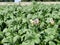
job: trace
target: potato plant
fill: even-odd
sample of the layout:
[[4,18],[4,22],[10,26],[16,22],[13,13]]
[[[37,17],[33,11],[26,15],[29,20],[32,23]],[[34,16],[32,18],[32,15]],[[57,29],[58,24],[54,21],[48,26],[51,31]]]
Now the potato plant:
[[0,45],[60,45],[60,4],[57,4],[47,5],[39,3],[39,4],[35,2],[34,1],[31,5],[27,5],[23,6],[19,5],[12,5],[6,6],[8,5],[4,6],[0,6]]

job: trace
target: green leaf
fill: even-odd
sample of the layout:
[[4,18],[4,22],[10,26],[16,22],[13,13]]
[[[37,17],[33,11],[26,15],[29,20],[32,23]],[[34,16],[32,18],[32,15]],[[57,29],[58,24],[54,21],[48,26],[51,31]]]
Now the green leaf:
[[60,45],[60,43],[57,43],[57,45]]
[[8,43],[10,41],[6,38],[5,37],[2,41],[2,43]]
[[13,38],[13,43],[17,43],[15,42],[18,41],[20,37],[21,36],[17,35]]
[[53,41],[49,41],[49,45],[56,45]]
[[5,43],[2,45],[12,45],[9,43]]

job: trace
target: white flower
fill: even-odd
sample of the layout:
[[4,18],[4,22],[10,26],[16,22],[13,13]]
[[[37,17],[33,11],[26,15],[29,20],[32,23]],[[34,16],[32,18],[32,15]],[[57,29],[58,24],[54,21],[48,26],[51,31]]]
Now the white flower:
[[33,24],[34,22],[31,18],[30,22]]
[[39,23],[39,19],[36,19],[32,20],[31,18],[30,22],[33,24],[38,24]]
[[35,19],[34,22],[34,24],[38,24],[39,23],[39,19]]
[[53,26],[54,22],[53,17],[52,19],[51,17],[50,22]]

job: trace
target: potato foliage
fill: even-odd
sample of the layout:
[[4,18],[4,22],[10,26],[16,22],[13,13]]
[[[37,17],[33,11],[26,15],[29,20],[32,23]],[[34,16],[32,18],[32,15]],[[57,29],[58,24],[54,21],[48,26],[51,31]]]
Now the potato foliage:
[[20,6],[22,5],[12,5],[6,6],[8,5],[4,6],[0,6],[0,45],[60,45],[60,4],[55,4],[47,5],[39,3],[39,4],[35,2],[30,5]]

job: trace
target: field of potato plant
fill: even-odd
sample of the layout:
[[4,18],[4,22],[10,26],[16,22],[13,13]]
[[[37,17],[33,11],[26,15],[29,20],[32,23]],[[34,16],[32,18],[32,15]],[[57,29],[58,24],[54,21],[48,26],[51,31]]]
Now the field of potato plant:
[[60,4],[55,4],[47,5],[39,3],[39,4],[35,2],[34,1],[31,5],[27,5],[23,6],[19,5],[12,5],[6,6],[8,5],[2,6],[0,6],[0,45],[60,45]]

